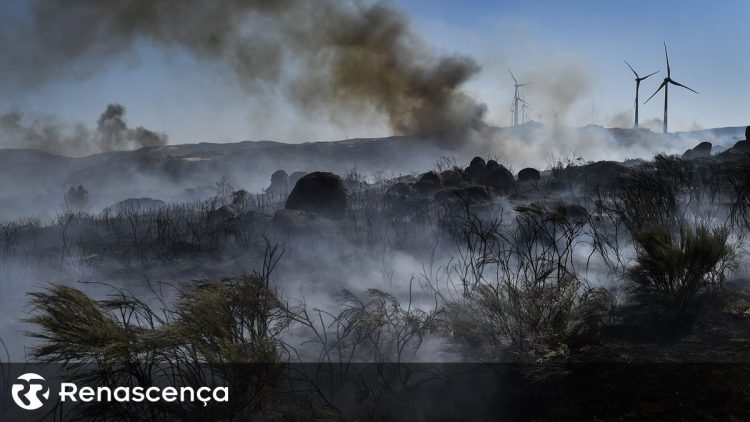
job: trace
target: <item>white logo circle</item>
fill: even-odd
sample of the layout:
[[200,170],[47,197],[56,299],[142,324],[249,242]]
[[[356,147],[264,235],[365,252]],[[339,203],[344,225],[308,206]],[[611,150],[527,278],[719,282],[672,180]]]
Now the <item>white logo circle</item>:
[[13,399],[18,406],[27,410],[33,410],[41,408],[45,403],[40,399],[42,398],[46,401],[49,397],[50,391],[46,384],[46,380],[38,374],[32,373],[25,373],[17,378],[17,382],[13,384],[11,390]]

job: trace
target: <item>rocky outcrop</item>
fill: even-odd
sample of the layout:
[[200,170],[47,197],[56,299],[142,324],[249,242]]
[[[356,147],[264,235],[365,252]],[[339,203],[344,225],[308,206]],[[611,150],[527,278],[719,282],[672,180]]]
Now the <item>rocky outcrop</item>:
[[165,206],[164,201],[156,199],[149,198],[143,197],[145,198],[129,198],[114,204],[106,208],[105,210],[111,212],[143,212],[151,210],[155,210],[164,206]]
[[414,185],[414,189],[421,195],[432,195],[441,189],[443,185],[442,180],[439,174],[434,171],[430,171],[419,176],[417,181]]
[[522,183],[538,183],[541,179],[541,175],[539,171],[533,168],[525,168],[518,172],[518,181]]
[[341,219],[345,216],[347,204],[347,198],[346,189],[341,178],[333,173],[323,172],[313,172],[302,177],[296,184],[289,195],[287,199],[285,208],[291,210],[299,210],[314,213],[327,218],[334,219]]
[[271,185],[264,192],[275,195],[287,195],[289,185],[288,184],[289,179],[287,173],[283,170],[278,170],[272,174],[271,179]]
[[515,181],[511,172],[504,167],[498,164],[494,169],[486,174],[481,179],[479,184],[490,187],[500,194],[507,194],[515,189]]
[[694,159],[707,158],[711,158],[712,144],[713,143],[705,141],[698,144],[698,145],[691,149],[686,150],[682,157],[684,159],[690,160]]
[[485,175],[486,171],[486,165],[485,160],[480,157],[474,157],[470,163],[469,167],[466,168],[464,172],[464,178],[469,181],[476,183],[478,183],[483,176]]

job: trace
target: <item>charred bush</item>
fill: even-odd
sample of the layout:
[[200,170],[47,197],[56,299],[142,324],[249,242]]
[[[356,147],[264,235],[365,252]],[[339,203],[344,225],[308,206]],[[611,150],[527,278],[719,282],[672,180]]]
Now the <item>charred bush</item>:
[[689,321],[688,311],[699,293],[712,286],[722,285],[726,272],[734,263],[734,250],[728,243],[728,230],[724,228],[709,229],[701,225],[694,230],[682,228],[677,239],[671,230],[663,226],[656,226],[640,230],[635,237],[636,255],[636,265],[628,270],[628,276],[631,283],[631,291],[638,302],[656,312],[666,324],[681,324]]

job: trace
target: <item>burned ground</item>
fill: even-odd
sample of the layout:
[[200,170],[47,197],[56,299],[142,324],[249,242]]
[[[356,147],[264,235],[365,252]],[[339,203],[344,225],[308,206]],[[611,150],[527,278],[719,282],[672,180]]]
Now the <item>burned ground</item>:
[[[318,204],[330,201],[342,207],[336,220],[309,210],[289,209],[286,194],[272,189],[254,195],[221,180],[210,198],[183,203],[141,198],[121,202],[97,214],[66,207],[50,223],[29,217],[1,222],[0,251],[4,272],[20,281],[10,288],[33,292],[30,320],[5,331],[4,338],[26,329],[35,336],[27,342],[34,359],[57,361],[84,356],[95,361],[118,361],[111,353],[126,353],[139,368],[188,357],[197,362],[300,364],[304,362],[348,362],[353,364],[470,362],[508,365],[501,379],[509,385],[499,410],[514,418],[570,418],[583,405],[605,420],[627,414],[649,417],[665,416],[676,403],[704,408],[706,415],[744,416],[743,393],[728,386],[727,393],[740,398],[728,406],[696,399],[697,389],[673,396],[691,363],[701,364],[708,383],[717,378],[710,364],[744,362],[747,356],[745,333],[750,326],[744,262],[750,166],[744,159],[728,161],[660,155],[650,162],[629,163],[568,161],[556,163],[532,179],[516,180],[511,171],[493,160],[477,158],[463,165],[451,159],[440,160],[431,171],[407,176],[372,178],[354,171],[328,176],[341,189],[309,192]],[[356,406],[336,388],[300,396],[284,406],[274,399],[280,378],[265,378],[267,385],[253,385],[271,395],[230,412],[284,417],[307,412],[322,417],[384,416],[404,406],[413,386],[395,378],[381,379],[384,390],[365,389]],[[111,330],[94,345],[79,339],[96,337],[75,331],[83,325],[66,319],[87,315]],[[252,322],[253,329],[231,339],[193,336],[202,330],[220,336],[223,325]],[[644,389],[628,376],[630,363],[661,380]],[[745,382],[745,369],[724,367],[738,384]],[[242,302],[259,291],[268,292],[267,302]],[[611,386],[587,395],[588,382]],[[562,401],[553,395],[562,389],[578,392]],[[384,391],[398,385],[403,393],[384,399]],[[372,399],[382,399],[382,409],[364,405]],[[647,394],[646,406],[627,412]],[[81,312],[57,312],[60,303]],[[610,402],[611,407],[595,407],[590,400]],[[545,405],[527,406],[531,396]],[[219,349],[201,343],[207,341],[223,344]],[[670,364],[658,371],[649,365]],[[14,357],[24,349],[11,347]]]

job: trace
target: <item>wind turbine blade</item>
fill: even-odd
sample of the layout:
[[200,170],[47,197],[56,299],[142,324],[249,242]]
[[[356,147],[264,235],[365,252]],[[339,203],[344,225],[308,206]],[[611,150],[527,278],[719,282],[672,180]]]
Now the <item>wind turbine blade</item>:
[[666,43],[664,43],[665,55],[667,67],[668,73],[668,77],[672,76],[671,75],[671,71],[668,56],[667,48]]
[[635,74],[636,78],[640,78],[639,77],[637,73],[628,62],[624,60],[624,61],[626,64],[634,74]]
[[514,75],[510,69],[508,67],[508,70],[516,85],[518,84],[516,77]]
[[697,94],[699,93],[693,89],[686,86],[675,81],[670,79],[669,81],[673,84],[687,89]]
[[521,87],[532,84],[532,82],[528,82],[528,83],[519,84],[518,87]]
[[643,103],[645,104],[657,94],[667,83],[666,79],[655,92]]
[[653,75],[659,72],[657,71],[652,73],[648,75],[647,75],[642,78],[640,78],[640,80],[644,80]]

